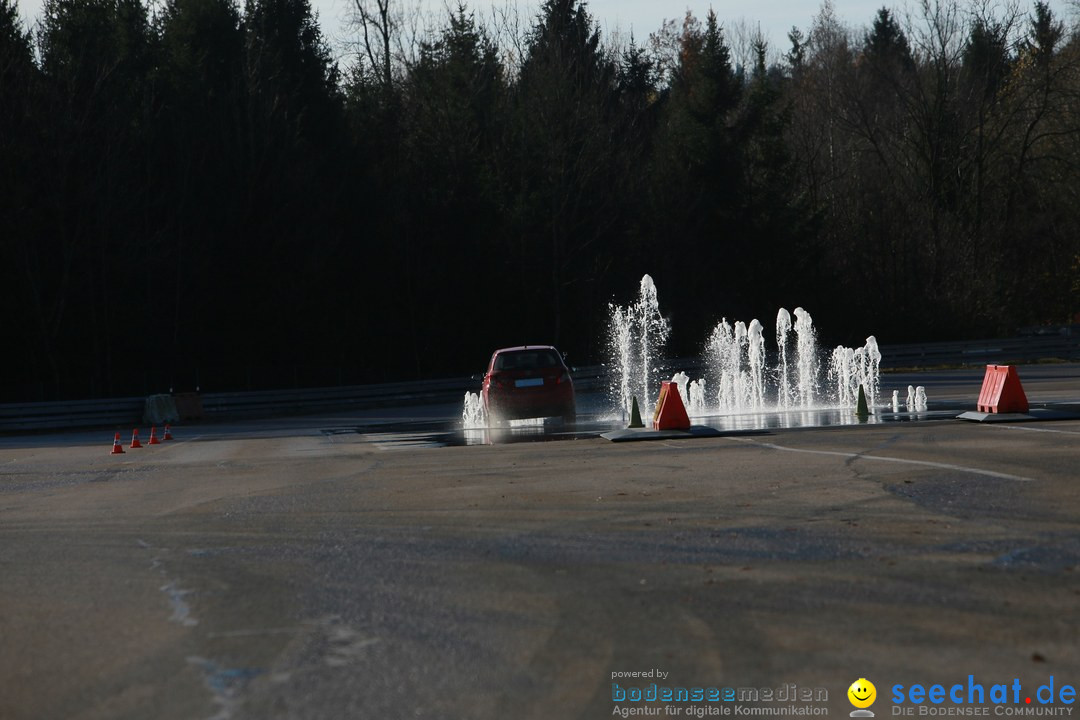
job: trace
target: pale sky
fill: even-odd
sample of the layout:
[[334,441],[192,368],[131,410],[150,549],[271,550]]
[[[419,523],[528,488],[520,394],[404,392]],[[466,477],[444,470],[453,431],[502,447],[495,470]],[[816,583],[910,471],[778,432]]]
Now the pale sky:
[[[759,25],[774,52],[784,52],[788,49],[787,32],[795,25],[805,32],[820,9],[821,0],[616,0],[591,0],[587,6],[607,38],[618,32],[626,38],[632,31],[639,44],[644,44],[651,33],[659,29],[665,19],[682,19],[688,9],[700,18],[704,18],[710,7],[714,9],[721,23],[731,27],[738,23],[750,28]],[[340,56],[350,36],[344,21],[354,0],[310,0],[318,15],[326,38]],[[835,12],[840,21],[854,29],[868,26],[879,8],[885,6],[894,9],[906,7],[906,0],[832,0]],[[524,21],[530,24],[540,0],[467,0],[466,5],[480,16],[489,16],[493,5],[504,9],[508,4],[516,4]],[[430,17],[445,15],[447,4],[455,8],[458,0],[402,0],[408,6],[419,6],[422,12]],[[42,0],[17,0],[23,21],[31,25],[40,11]],[[1050,8],[1061,18],[1070,18],[1069,0],[1049,0]],[[1034,0],[1020,0],[1022,8],[1028,12],[1034,4]]]
[[[821,8],[822,0],[588,0],[588,10],[607,38],[617,33],[626,38],[632,32],[638,44],[644,44],[651,33],[659,29],[665,20],[674,19],[681,22],[688,9],[703,20],[709,9],[714,9],[721,24],[731,28],[736,24],[752,29],[758,26],[769,41],[771,51],[785,52],[789,46],[787,34],[794,25],[806,32]],[[868,27],[879,9],[884,6],[895,11],[909,6],[909,0],[832,0],[835,14],[843,24],[856,29]],[[345,19],[354,0],[311,0],[329,40],[347,39]],[[504,8],[509,4],[518,6],[522,19],[532,24],[542,0],[465,0],[467,6],[479,16],[489,16],[493,7]],[[420,7],[427,16],[446,16],[448,6],[456,8],[457,0],[403,0],[407,5]],[[1068,18],[1070,0],[1049,0],[1050,7],[1059,18]],[[1030,12],[1035,0],[1018,0],[1024,12]],[[972,0],[956,0],[965,6]]]

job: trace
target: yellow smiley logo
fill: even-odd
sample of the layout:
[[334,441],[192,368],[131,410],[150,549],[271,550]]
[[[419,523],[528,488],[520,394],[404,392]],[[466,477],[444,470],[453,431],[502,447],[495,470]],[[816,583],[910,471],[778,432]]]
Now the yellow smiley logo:
[[851,685],[848,689],[848,696],[849,700],[854,707],[862,709],[867,708],[873,704],[876,699],[876,688],[872,683],[864,678],[860,678]]

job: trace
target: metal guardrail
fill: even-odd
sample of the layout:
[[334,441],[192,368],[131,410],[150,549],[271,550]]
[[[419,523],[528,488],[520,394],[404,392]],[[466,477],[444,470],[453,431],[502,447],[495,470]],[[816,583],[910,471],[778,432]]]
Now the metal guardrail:
[[[277,416],[396,406],[457,403],[462,401],[465,391],[480,392],[479,376],[436,380],[339,387],[265,391],[201,393],[203,417],[207,420]],[[986,364],[1032,363],[1045,358],[1080,361],[1080,334],[962,342],[927,343],[916,345],[882,345],[883,369],[945,366],[946,365],[976,366]],[[18,432],[87,427],[131,427],[141,422],[146,398],[129,397],[97,400],[0,404],[0,432]],[[606,367],[599,365],[575,368],[575,385],[579,392],[601,392],[607,389]],[[690,358],[670,361],[665,364],[693,375],[701,373],[701,360]]]
[[248,392],[202,393],[202,404],[206,418],[228,418],[267,415],[279,415],[363,408],[433,404],[461,401],[466,390],[480,383],[466,378],[453,378],[437,380],[343,387]]
[[942,342],[913,345],[881,345],[882,367],[887,369],[898,368],[922,368],[946,365],[977,366],[987,364],[1010,364],[1033,363],[1049,358],[1064,360],[1080,360],[1080,335],[1049,335],[1017,338],[959,342]]
[[[388,407],[460,403],[466,392],[480,392],[480,378],[476,376],[423,381],[339,387],[233,392],[200,393],[202,419],[209,420],[267,417]],[[141,423],[144,411],[146,398],[125,398],[53,402],[0,404],[0,432],[19,432],[71,428],[116,426],[125,428]],[[602,365],[576,369],[575,385],[581,392],[594,392],[606,387],[606,370]]]
[[142,397],[121,398],[56,402],[0,404],[0,432],[42,430],[84,427],[101,427],[123,424],[128,426],[142,418],[145,401]]
[[[264,417],[378,407],[417,405],[448,402],[460,402],[465,391],[478,383],[465,378],[443,380],[344,387],[262,391],[200,393],[202,416],[205,420]],[[65,428],[117,426],[126,427],[139,424],[144,414],[145,397],[58,402],[0,404],[0,432],[44,430]]]

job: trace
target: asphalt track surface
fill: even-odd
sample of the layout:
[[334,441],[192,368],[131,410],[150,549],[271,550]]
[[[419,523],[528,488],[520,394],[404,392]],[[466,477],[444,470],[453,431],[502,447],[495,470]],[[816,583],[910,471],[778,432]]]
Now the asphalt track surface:
[[[736,433],[720,438],[615,444],[592,436],[591,425],[563,442],[453,443],[452,407],[175,428],[174,442],[110,456],[111,431],[0,437],[0,718],[254,719],[259,718],[608,718],[624,707],[686,717],[748,708],[769,711],[787,702],[614,702],[613,691],[649,686],[826,689],[828,700],[803,705],[847,717],[847,686],[863,676],[877,684],[876,717],[894,716],[893,686],[967,684],[1022,686],[1016,709],[1073,710],[1073,705],[1038,703],[1038,687],[1080,684],[1080,421],[980,425],[944,419]],[[973,409],[981,371],[884,377],[883,388],[926,385],[933,410]],[[1080,366],[1021,368],[1032,404],[1080,401]]]

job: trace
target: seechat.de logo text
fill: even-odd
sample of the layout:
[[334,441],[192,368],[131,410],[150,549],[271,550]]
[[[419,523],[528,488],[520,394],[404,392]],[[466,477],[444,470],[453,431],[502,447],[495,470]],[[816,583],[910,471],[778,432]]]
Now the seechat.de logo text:
[[966,682],[947,684],[895,684],[891,686],[892,716],[1071,716],[1077,693],[1075,687],[1051,676],[1033,692],[1023,687],[1019,678],[1014,678],[1010,682],[985,685],[969,675]]

